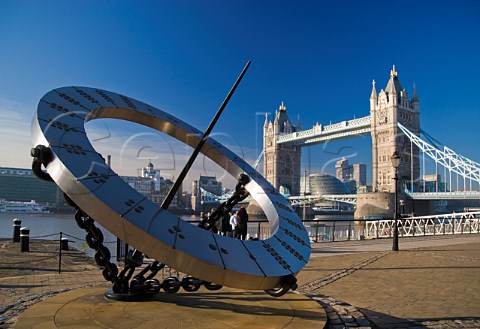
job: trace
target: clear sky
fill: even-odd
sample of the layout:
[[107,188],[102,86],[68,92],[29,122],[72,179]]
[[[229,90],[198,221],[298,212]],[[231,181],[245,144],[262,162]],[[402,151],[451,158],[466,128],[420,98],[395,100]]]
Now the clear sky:
[[[420,99],[421,128],[462,155],[480,163],[480,1],[475,1],[172,1],[20,1],[0,0],[0,140],[2,144],[0,166],[30,167],[30,124],[40,97],[54,88],[73,85],[94,87],[121,93],[166,111],[202,130],[205,129],[247,61],[252,60],[251,66],[214,130],[215,136],[252,164],[261,151],[262,128],[266,113],[272,115],[283,100],[290,118],[296,124],[298,115],[303,129],[309,129],[317,122],[326,124],[369,115],[369,99],[373,78],[377,83],[377,91],[386,86],[392,65],[396,66],[401,84],[412,95],[414,82]],[[171,178],[178,174],[191,151],[160,134],[133,124],[107,120],[88,123],[92,143],[103,154],[112,154],[112,166],[118,173],[132,175],[150,159],[166,178]],[[334,162],[347,155],[352,163],[366,163],[370,172],[371,157],[370,138],[365,137],[303,149],[303,167],[312,172],[334,172]],[[199,158],[189,179],[198,178],[199,172],[224,179],[221,171]]]

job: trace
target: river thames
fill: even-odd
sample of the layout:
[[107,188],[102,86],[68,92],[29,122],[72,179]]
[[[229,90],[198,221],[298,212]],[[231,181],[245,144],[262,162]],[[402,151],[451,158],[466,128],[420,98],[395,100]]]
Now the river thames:
[[[79,250],[84,249],[88,254],[93,255],[87,246],[86,249],[84,243],[86,234],[84,230],[78,227],[74,218],[74,213],[64,214],[30,214],[0,213],[0,238],[13,238],[13,220],[17,219],[21,220],[21,226],[26,227],[30,229],[30,238],[35,239],[59,240],[61,233],[72,242],[69,244]],[[104,235],[104,242],[114,254],[116,249],[115,245],[118,238],[104,228],[98,223],[96,223]],[[192,221],[199,220],[199,217],[191,216],[184,216],[183,218],[188,221]],[[112,254],[112,257],[117,256]]]
[[[89,255],[93,256],[94,252],[85,245],[85,231],[78,227],[74,218],[74,213],[64,214],[10,214],[0,213],[0,238],[13,238],[13,220],[17,219],[21,220],[21,226],[26,227],[30,229],[30,239],[37,239],[59,240],[61,232],[70,241],[70,245],[80,250],[85,250]],[[304,223],[308,231],[315,224],[322,222],[321,226],[324,230],[323,234],[328,234],[328,227],[334,222],[345,222],[353,220],[353,215],[322,215],[316,217],[321,221],[308,221]],[[249,221],[249,236],[256,237],[265,238],[270,235],[270,229],[268,223],[264,220],[255,220],[253,219]],[[95,223],[102,231],[104,235],[104,243],[109,248],[112,253],[112,258],[115,257],[117,237],[104,228],[99,223]],[[196,221],[201,220],[199,216],[184,215],[179,217],[187,221]]]

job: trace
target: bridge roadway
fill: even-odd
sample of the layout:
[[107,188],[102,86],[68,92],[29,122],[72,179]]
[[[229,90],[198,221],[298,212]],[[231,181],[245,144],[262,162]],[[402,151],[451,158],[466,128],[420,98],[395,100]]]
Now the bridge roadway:
[[466,199],[471,200],[480,200],[480,191],[455,191],[453,192],[422,192],[406,193],[410,198],[416,200],[462,200]]
[[[415,200],[480,200],[480,191],[455,191],[453,192],[423,192],[405,193],[407,198]],[[357,200],[357,194],[336,194],[334,195],[316,195],[294,196],[288,197],[289,201],[292,206],[307,204],[312,204],[324,200],[345,203],[355,205]]]
[[371,133],[371,117],[369,116],[327,125],[317,125],[310,129],[283,135],[279,137],[277,142],[278,144],[289,143],[299,146],[308,146],[321,143],[328,141],[330,142],[342,140],[355,137],[370,135]]

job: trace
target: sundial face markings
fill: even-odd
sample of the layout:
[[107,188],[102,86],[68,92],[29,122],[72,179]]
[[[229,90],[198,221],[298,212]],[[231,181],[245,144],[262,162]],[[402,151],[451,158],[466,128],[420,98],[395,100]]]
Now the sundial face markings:
[[279,239],[281,238],[284,241],[288,239],[292,246],[296,245],[298,249],[305,248],[311,249],[309,242],[308,235],[306,237],[302,237],[288,229],[281,227],[280,227],[278,234],[274,236]]
[[122,214],[121,213],[121,217],[125,217],[129,212],[134,211],[138,213],[140,213],[144,211],[145,209],[145,205],[144,207],[141,203],[146,200],[146,197],[145,197],[140,200],[136,201],[132,199],[129,199],[124,202],[129,208]]
[[83,127],[72,127],[69,125],[60,121],[58,121],[54,119],[50,119],[38,118],[38,120],[46,123],[46,129],[53,128],[54,128],[65,131],[66,132],[76,132],[85,133]]
[[74,86],[74,88],[78,94],[79,94],[87,100],[92,103],[96,105],[94,106],[99,106],[101,105],[100,102],[88,93],[83,90],[79,88],[75,88]]
[[279,241],[280,245],[286,249],[289,252],[296,258],[301,261],[305,263],[307,262],[299,252],[287,242],[281,239],[277,236],[274,237]]
[[95,89],[95,92],[99,95],[106,101],[111,104],[111,105],[116,106],[116,104],[114,100],[104,91],[99,89]]
[[176,225],[175,225],[167,230],[171,233],[174,234],[174,238],[173,249],[176,249],[177,240],[179,231],[181,232],[181,230],[179,230],[180,224],[180,218],[178,218],[177,221]]
[[224,270],[225,269],[227,268],[225,264],[224,257],[224,255],[228,255],[228,250],[225,248],[220,248],[217,241],[216,236],[218,234],[212,234],[213,239],[215,243],[215,249],[211,248],[213,250],[217,250],[220,258],[223,265]]
[[71,104],[71,106],[75,106],[80,107],[86,110],[90,110],[90,108],[85,106],[79,101],[70,94],[66,94],[64,91],[57,89],[58,90],[54,90],[58,95],[58,96]]
[[120,97],[124,102],[130,109],[137,109],[136,107],[131,100],[127,96],[121,95],[120,96]]
[[96,154],[91,154],[89,158],[87,158],[85,162],[90,162],[87,168],[89,169],[85,170],[83,175],[78,175],[77,178],[78,181],[81,181],[85,179],[89,179],[93,177],[101,176],[108,180],[108,178],[103,177],[106,175],[107,177],[116,175],[111,175],[111,169],[105,164],[97,152]]
[[304,225],[299,221],[295,221],[291,219],[285,220],[280,217],[280,223],[279,227],[280,229],[279,234],[285,233],[289,238],[292,242],[296,242],[303,246],[310,248],[310,242],[308,234],[305,229]]
[[261,265],[257,260],[257,258],[249,249],[245,244],[243,240],[240,240],[243,246],[246,250],[248,254],[250,259],[253,260],[258,267],[261,272],[262,272],[265,277],[266,275],[266,274],[264,270],[263,270]]
[[288,217],[280,215],[279,214],[280,223],[281,225],[285,223],[287,223],[293,227],[295,227],[297,229],[301,230],[302,228],[300,224],[293,220]]
[[285,269],[291,272],[291,274],[294,274],[291,270],[290,266],[285,260],[279,252],[278,254],[277,248],[273,248],[271,244],[273,240],[269,239],[269,242],[261,241],[263,245],[263,246],[266,250],[277,263]]
[[71,117],[75,117],[79,119],[80,120],[84,121],[86,116],[89,112],[86,111],[82,109],[83,110],[76,110],[74,111],[69,108],[67,108],[55,102],[49,102],[45,100],[41,101],[49,105],[48,109],[49,109],[53,111],[57,111],[59,116],[63,115],[67,115]]

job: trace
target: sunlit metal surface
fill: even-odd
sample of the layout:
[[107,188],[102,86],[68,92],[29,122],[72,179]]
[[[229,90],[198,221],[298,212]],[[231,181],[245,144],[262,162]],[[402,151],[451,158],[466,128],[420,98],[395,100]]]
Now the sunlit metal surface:
[[87,138],[84,125],[88,121],[101,118],[116,118],[148,126],[173,137],[192,147],[197,145],[202,135],[199,130],[171,115],[139,101],[113,92],[88,87],[64,87],[49,92],[40,101],[32,125],[32,138],[34,146],[41,144],[51,148],[54,158],[45,168],[57,185],[86,213],[115,235],[151,257],[174,268],[204,280],[227,286],[248,289],[271,289],[279,286],[287,276],[294,275],[306,265],[310,256],[310,244],[308,235],[299,218],[288,203],[267,181],[242,159],[210,137],[201,152],[236,178],[241,172],[248,174],[252,180],[246,186],[252,198],[256,200],[266,214],[273,235],[268,240],[256,241],[243,241],[221,236],[196,227],[154,204],[132,188],[107,166],[101,155],[97,153]]

